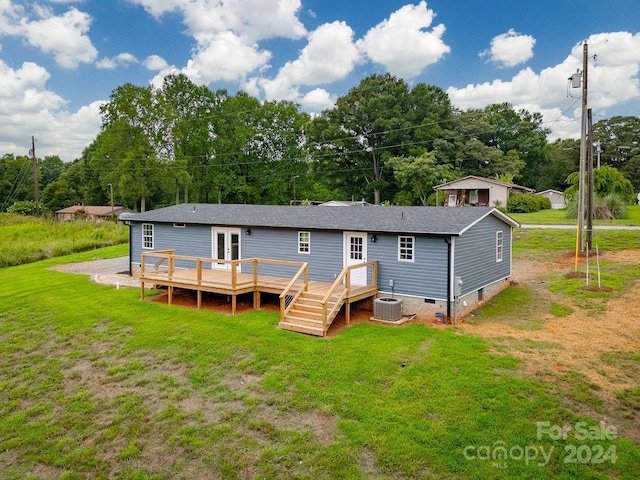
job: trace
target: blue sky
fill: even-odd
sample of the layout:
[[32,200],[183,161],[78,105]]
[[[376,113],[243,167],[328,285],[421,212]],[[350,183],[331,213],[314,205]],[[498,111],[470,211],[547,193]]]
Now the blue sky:
[[31,135],[37,136],[37,156],[58,155],[66,162],[78,157],[97,135],[100,127],[99,107],[116,87],[128,82],[139,85],[158,84],[166,74],[184,72],[195,82],[235,93],[239,88],[263,100],[293,100],[310,113],[331,107],[337,98],[370,74],[389,72],[413,85],[419,82],[436,85],[446,90],[456,108],[482,108],[492,103],[509,101],[515,107],[541,112],[554,138],[576,137],[579,133],[580,101],[568,93],[567,77],[581,67],[582,41],[588,41],[591,58],[589,69],[590,103],[596,118],[640,114],[640,3],[636,0],[585,1],[441,0],[408,2],[392,0],[345,0],[341,2],[313,0],[0,0],[0,153],[27,154]]

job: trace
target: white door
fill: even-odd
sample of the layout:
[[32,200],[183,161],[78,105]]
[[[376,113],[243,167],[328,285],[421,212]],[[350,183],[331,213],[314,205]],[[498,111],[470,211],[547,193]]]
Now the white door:
[[[344,232],[344,267],[363,263],[367,261],[367,234],[360,232]],[[366,267],[351,269],[351,285],[367,285],[367,269]]]
[[[213,254],[213,259],[224,260],[236,260],[240,259],[240,243],[241,233],[240,229],[214,229],[212,234]],[[218,263],[214,262],[211,268],[224,269],[230,269],[231,267],[229,263]]]

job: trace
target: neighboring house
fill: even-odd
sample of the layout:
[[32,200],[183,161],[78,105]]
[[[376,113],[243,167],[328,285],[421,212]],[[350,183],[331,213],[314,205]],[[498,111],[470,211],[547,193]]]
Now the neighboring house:
[[467,176],[460,179],[445,183],[434,187],[435,191],[441,191],[445,192],[445,206],[506,206],[508,198],[511,193],[535,193],[534,189],[498,180],[474,176]]
[[[283,206],[204,204],[181,204],[147,212],[122,214],[119,219],[130,226],[130,268],[133,275],[140,274],[142,255],[171,250],[175,253],[175,272],[180,268],[178,256],[190,256],[213,260],[207,264],[208,273],[217,268],[229,269],[234,261],[249,259],[307,262],[309,280],[330,284],[343,275],[345,270],[367,261],[377,265],[367,275],[376,277],[367,281],[377,288],[370,297],[377,293],[402,298],[404,311],[433,318],[434,312],[441,312],[451,318],[452,312],[464,314],[507,286],[511,273],[512,229],[519,224],[495,208],[452,209],[444,207],[370,207],[320,208],[312,206]],[[351,283],[357,284],[357,269],[351,272]],[[241,265],[243,273],[253,267],[247,263]],[[456,288],[457,279],[463,282]],[[204,269],[202,260],[197,264]]]
[[117,216],[125,212],[125,208],[121,206],[97,206],[76,205],[62,209],[55,212],[57,216],[58,220],[64,221],[82,218],[92,220],[105,220],[109,219],[113,216]]
[[371,206],[373,205],[367,202],[363,199],[359,201],[349,201],[333,200],[321,203],[319,206]]
[[553,189],[548,189],[535,194],[543,196],[550,200],[552,209],[561,209],[566,207],[565,198],[564,193]]

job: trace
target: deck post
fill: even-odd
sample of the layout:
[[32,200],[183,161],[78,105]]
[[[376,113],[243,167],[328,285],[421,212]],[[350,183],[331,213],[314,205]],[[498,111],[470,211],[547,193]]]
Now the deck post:
[[348,298],[345,306],[345,310],[346,324],[349,325],[351,324],[351,303]]
[[258,270],[259,266],[258,259],[254,257],[253,262],[253,286],[257,288],[258,282]]
[[237,300],[237,296],[235,294],[233,295],[232,296],[232,315],[235,315],[236,311]]
[[202,292],[199,288],[197,291],[197,308],[199,309],[201,308]]
[[202,279],[202,260],[203,259],[199,258],[197,260],[197,284],[200,285],[201,285]]
[[377,273],[378,265],[377,261],[372,263],[372,282],[373,286],[377,292],[377,281],[378,277]]
[[173,275],[175,267],[175,259],[173,256],[173,254],[169,254],[169,260],[168,275],[168,279],[171,280],[172,280]]
[[237,262],[232,260],[231,265],[231,277],[232,289],[235,290],[237,285]]
[[145,284],[143,280],[140,280],[141,292],[141,300],[144,300],[145,298]]
[[327,326],[327,304],[325,301],[323,304],[322,324],[323,328],[323,332],[326,332]]
[[261,295],[260,291],[256,288],[256,290],[254,290],[253,307],[255,309],[259,309],[261,305]]
[[168,289],[168,305],[170,305],[172,304],[173,288],[174,288],[173,286],[169,286]]

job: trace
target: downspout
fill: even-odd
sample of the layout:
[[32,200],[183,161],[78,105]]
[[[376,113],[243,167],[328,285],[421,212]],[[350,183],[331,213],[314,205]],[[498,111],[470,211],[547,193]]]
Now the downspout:
[[129,276],[133,276],[132,271],[132,226],[130,222],[126,222],[129,229]]
[[452,251],[451,240],[449,237],[445,237],[444,240],[447,245],[447,319],[451,319],[451,288],[452,282],[451,261]]

